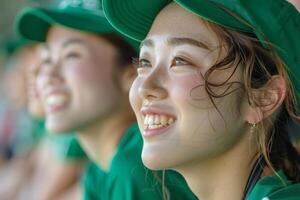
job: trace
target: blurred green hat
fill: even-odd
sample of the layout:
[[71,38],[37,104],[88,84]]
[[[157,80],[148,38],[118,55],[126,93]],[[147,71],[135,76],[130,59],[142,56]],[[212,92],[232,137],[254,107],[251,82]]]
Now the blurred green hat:
[[[300,15],[296,8],[285,0],[173,0],[179,5],[189,11],[209,21],[220,25],[229,28],[239,31],[249,33],[254,33],[261,42],[263,46],[270,42],[274,45],[279,55],[288,67],[289,74],[292,80],[297,93],[300,91]],[[103,0],[103,8],[107,18],[113,26],[125,35],[137,41],[143,40],[148,32],[156,16],[166,5],[174,1],[170,0]]]
[[[82,31],[97,33],[117,33],[115,29],[111,26],[105,17],[101,7],[101,2],[98,0],[61,0],[58,6],[46,7],[29,7],[24,9],[16,16],[15,23],[15,30],[20,36],[29,40],[44,42],[46,39],[47,33],[49,29],[53,24],[57,24]],[[126,37],[122,36],[125,40],[131,44],[136,50],[139,43],[130,39]]]

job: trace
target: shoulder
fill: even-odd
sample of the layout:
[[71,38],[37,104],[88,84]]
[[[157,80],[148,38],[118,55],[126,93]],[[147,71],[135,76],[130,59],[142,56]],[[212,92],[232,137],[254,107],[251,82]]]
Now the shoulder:
[[300,198],[300,183],[293,183],[287,179],[287,178],[282,171],[279,171],[276,175],[264,177],[257,183],[247,200],[278,200],[276,199],[285,200],[299,200]]

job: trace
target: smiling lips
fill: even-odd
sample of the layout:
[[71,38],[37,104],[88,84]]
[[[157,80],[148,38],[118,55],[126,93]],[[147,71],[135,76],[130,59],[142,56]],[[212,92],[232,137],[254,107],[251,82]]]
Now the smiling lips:
[[170,125],[174,123],[175,119],[175,118],[170,116],[164,115],[159,115],[147,114],[145,115],[144,116],[144,130],[149,130],[156,129],[169,126]]
[[64,94],[58,93],[54,93],[47,96],[46,100],[46,104],[49,109],[50,107],[50,111],[55,112],[53,111],[57,111],[63,108],[66,104],[68,100],[68,96]]

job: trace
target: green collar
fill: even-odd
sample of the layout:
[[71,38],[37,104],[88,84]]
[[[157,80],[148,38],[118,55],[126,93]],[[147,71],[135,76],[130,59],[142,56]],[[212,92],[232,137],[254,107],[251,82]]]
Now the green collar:
[[283,172],[284,171],[279,171],[278,173],[272,176],[268,176],[264,177],[257,183],[247,199],[248,200],[299,200],[300,198],[300,183],[296,184],[294,184],[290,181],[287,178]]

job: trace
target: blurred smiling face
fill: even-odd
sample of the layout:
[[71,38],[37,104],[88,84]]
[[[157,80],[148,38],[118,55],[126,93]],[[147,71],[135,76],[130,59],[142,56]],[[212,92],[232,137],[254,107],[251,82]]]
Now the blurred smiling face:
[[117,98],[118,100],[119,91],[113,78],[116,50],[109,42],[96,35],[73,30],[57,26],[53,26],[49,31],[47,37],[46,46],[43,51],[41,67],[38,77],[38,88],[45,106],[46,116],[46,125],[48,130],[52,132],[63,132],[77,130],[82,128],[94,122],[111,114],[118,106]]
[[40,54],[40,50],[41,50],[40,46],[37,46],[33,48],[31,53],[28,57],[28,62],[26,68],[26,78],[27,88],[28,104],[28,108],[30,112],[34,117],[43,118],[44,118],[44,109],[40,98],[37,90],[36,81],[37,75],[39,71]]
[[[179,169],[190,164],[201,162],[220,156],[239,142],[244,135],[245,127],[244,111],[246,106],[242,90],[238,90],[221,98],[214,99],[216,107],[212,103],[204,87],[205,83],[203,76],[211,66],[219,60],[221,46],[215,33],[196,16],[188,12],[174,3],[170,3],[156,18],[147,37],[142,44],[138,66],[138,75],[133,84],[130,91],[130,102],[135,112],[143,136],[144,142],[142,157],[144,164],[151,169],[163,169],[168,168]],[[215,83],[221,83],[232,75],[229,82],[242,82],[242,71],[240,66],[234,74],[232,68],[214,72],[208,81]],[[220,94],[225,91],[225,87],[219,87],[213,92]],[[233,85],[230,90],[237,89],[241,85]]]

